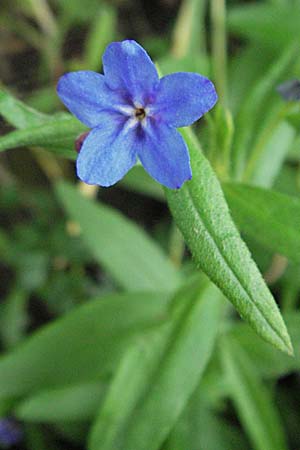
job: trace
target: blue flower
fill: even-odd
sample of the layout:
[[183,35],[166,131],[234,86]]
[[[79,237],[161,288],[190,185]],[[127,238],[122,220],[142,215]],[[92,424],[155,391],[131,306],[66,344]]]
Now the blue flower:
[[190,125],[213,107],[217,100],[217,94],[211,81],[199,74],[180,72],[165,76],[160,79],[153,63],[144,49],[133,40],[110,43],[103,56],[104,75],[89,71],[82,71],[67,73],[60,78],[57,89],[59,97],[66,106],[79,120],[92,129],[84,141],[77,159],[77,173],[80,179],[89,184],[96,184],[102,186],[111,186],[121,179],[139,159],[148,173],[160,183],[170,188],[180,188],[182,184],[192,176],[187,146],[176,128]]

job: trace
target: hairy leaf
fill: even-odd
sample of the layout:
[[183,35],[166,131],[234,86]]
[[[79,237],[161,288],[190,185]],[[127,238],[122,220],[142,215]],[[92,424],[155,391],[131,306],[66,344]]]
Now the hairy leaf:
[[219,183],[209,163],[202,153],[195,138],[190,130],[184,130],[183,134],[188,144],[191,157],[193,176],[192,180],[188,182],[178,191],[166,190],[167,197],[170,208],[178,227],[181,231],[198,265],[223,292],[233,304],[244,319],[249,322],[259,335],[283,351],[293,353],[289,337],[281,315],[273,298],[239,234],[231,218]]

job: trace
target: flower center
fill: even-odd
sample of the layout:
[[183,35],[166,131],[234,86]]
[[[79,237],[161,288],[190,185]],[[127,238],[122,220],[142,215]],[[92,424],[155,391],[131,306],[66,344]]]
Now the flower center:
[[146,116],[146,112],[144,108],[140,107],[139,108],[135,108],[135,112],[134,113],[136,118],[140,121],[142,121]]

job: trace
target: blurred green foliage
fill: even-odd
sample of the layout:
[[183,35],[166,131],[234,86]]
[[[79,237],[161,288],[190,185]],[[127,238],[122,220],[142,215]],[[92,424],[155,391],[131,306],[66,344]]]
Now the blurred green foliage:
[[[299,309],[300,275],[300,101],[284,101],[275,89],[281,82],[300,78],[299,28],[300,10],[299,0],[269,0],[248,2],[240,0],[156,0],[152,2],[133,0],[2,0],[0,7],[0,113],[1,119],[0,202],[1,298],[0,309],[0,416],[17,418],[24,437],[17,448],[21,450],[217,450],[222,449],[286,450],[300,449],[299,422],[300,318]],[[162,74],[178,71],[198,71],[214,80],[220,99],[216,107],[191,130],[182,130],[190,150],[194,178],[178,192],[164,191],[137,165],[116,187],[98,190],[78,182],[74,176],[75,140],[85,127],[63,110],[54,90],[60,74],[73,70],[101,70],[101,56],[108,42],[134,37],[148,50]],[[260,337],[289,353],[291,336],[295,357],[282,353]],[[239,319],[232,304],[248,323]],[[283,314],[288,335],[275,301]]]

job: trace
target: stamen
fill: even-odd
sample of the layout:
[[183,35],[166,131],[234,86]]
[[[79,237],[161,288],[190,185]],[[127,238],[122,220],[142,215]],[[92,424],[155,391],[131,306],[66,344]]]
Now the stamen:
[[146,116],[146,112],[144,108],[140,107],[141,108],[136,108],[135,111],[135,117],[140,121],[142,121]]

